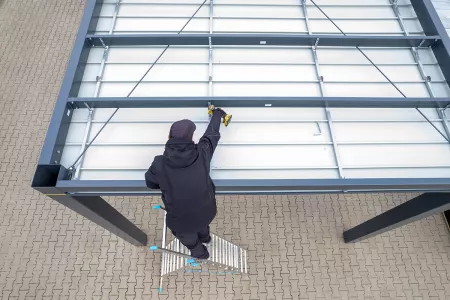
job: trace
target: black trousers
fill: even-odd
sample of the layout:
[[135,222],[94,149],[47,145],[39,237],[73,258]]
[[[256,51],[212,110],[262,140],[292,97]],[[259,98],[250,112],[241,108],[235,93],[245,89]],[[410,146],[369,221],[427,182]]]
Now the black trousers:
[[186,233],[184,232],[176,232],[172,231],[172,234],[180,240],[180,242],[190,250],[192,255],[196,257],[204,255],[207,250],[202,243],[206,243],[210,241],[210,230],[209,225],[203,229],[197,232]]

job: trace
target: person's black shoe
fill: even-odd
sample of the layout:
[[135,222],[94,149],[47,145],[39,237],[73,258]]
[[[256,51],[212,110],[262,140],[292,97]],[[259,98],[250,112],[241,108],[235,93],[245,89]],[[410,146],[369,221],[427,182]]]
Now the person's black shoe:
[[203,244],[207,244],[211,243],[212,239],[210,235],[208,237],[204,239],[200,239],[200,240]]
[[209,253],[207,249],[204,245],[201,245],[203,250],[203,252],[199,253],[196,252],[198,251],[191,251],[191,256],[198,259],[208,259],[209,257]]

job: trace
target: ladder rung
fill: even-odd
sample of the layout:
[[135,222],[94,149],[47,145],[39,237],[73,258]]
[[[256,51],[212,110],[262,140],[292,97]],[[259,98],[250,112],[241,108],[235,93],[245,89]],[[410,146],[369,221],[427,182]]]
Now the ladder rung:
[[[248,270],[247,261],[247,250],[243,249],[236,245],[228,241],[213,234],[211,234],[211,241],[207,246],[210,256],[208,260],[201,260],[197,262],[203,265],[217,266],[227,270],[231,269],[231,273],[240,272],[238,273],[246,274]],[[190,251],[176,238],[168,243],[163,251],[161,258],[161,276],[164,276],[188,266],[186,255],[190,255]]]

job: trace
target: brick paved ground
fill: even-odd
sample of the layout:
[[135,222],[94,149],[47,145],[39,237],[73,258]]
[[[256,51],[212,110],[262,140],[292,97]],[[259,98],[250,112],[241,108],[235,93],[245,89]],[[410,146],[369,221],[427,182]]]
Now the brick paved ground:
[[[253,197],[219,197],[219,215],[212,227],[216,233],[249,249],[250,275],[248,280],[242,280],[241,276],[182,273],[171,276],[164,293],[157,295],[159,256],[142,247],[133,247],[54,202],[36,193],[29,186],[80,19],[84,3],[77,0],[6,0],[0,2],[0,271],[0,299],[200,299],[426,299],[450,299],[450,237],[441,217],[436,216],[360,243],[345,245],[342,240],[342,231],[411,197],[405,194],[353,195],[338,196],[322,195],[313,196]],[[109,198],[114,206],[149,234],[151,244],[155,242],[156,229],[160,226],[161,216],[149,208],[158,202],[158,198]]]

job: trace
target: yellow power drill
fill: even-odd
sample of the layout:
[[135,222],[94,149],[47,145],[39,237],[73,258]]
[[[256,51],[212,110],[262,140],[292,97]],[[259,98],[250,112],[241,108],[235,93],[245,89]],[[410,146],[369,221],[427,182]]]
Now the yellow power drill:
[[[225,116],[223,116],[223,124],[227,127],[231,121],[232,117],[232,115],[230,114],[225,114]],[[208,107],[208,114],[212,116],[214,111],[217,108],[213,105],[211,103]]]

